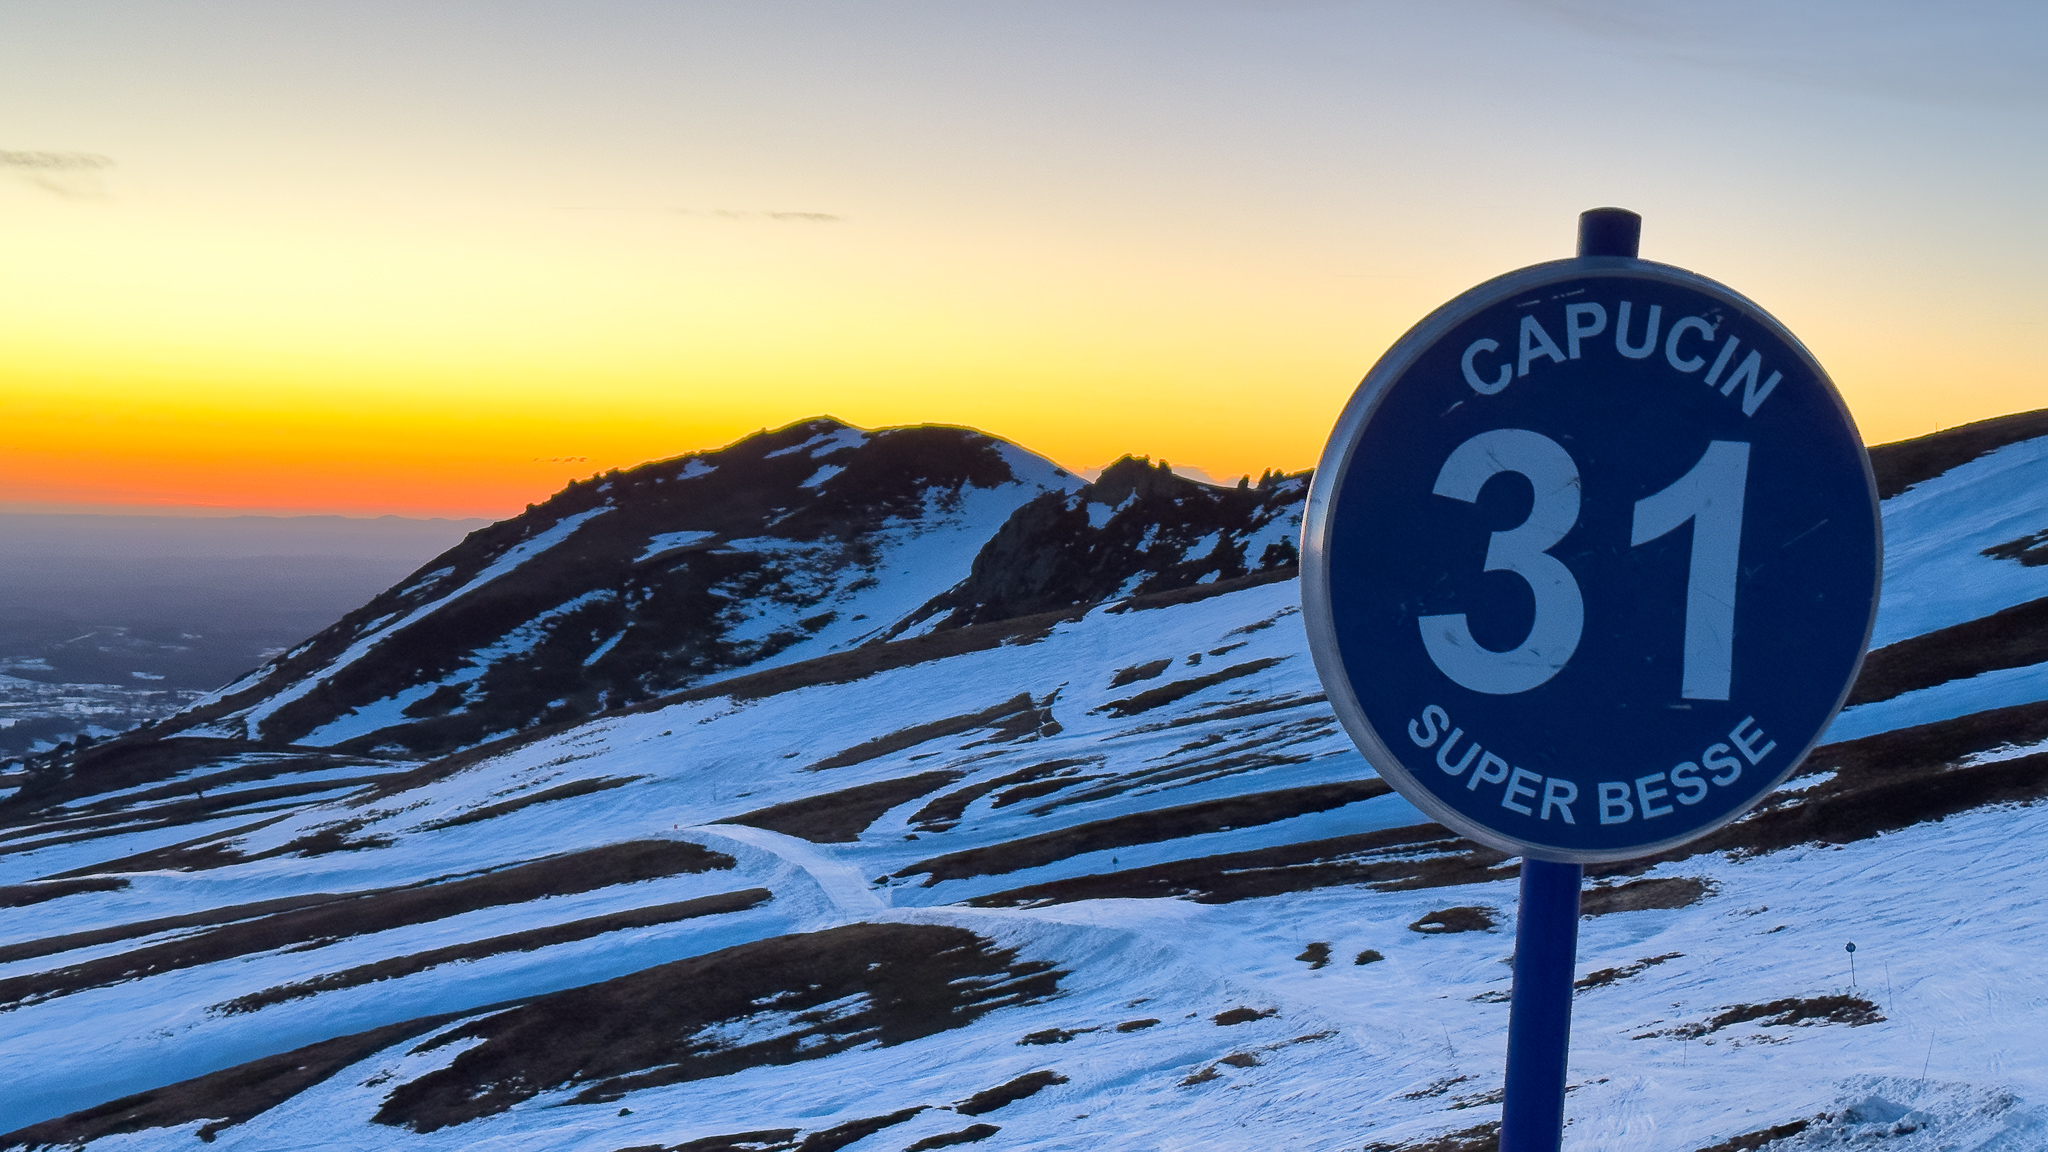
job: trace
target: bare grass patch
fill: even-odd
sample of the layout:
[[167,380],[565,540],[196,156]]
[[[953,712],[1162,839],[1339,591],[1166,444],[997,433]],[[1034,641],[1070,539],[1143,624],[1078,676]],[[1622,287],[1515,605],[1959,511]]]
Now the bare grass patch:
[[604,1103],[636,1090],[733,1074],[745,1069],[818,1059],[865,1043],[892,1046],[966,1024],[996,1008],[1036,1001],[1055,992],[1060,975],[1049,962],[1029,961],[963,929],[937,925],[866,923],[758,941],[545,996],[456,1029],[452,1038],[479,1040],[447,1065],[395,1089],[373,1120],[425,1133],[500,1112],[544,1092],[574,1090],[569,1103]]
[[1131,846],[1268,823],[1300,815],[1331,810],[1386,794],[1391,789],[1381,779],[1372,779],[1274,791],[1143,812],[932,858],[909,866],[896,873],[899,878],[926,874],[926,887],[944,880],[1005,873],[1048,864],[1087,852]]
[[878,782],[772,806],[720,821],[765,829],[817,843],[847,843],[857,841],[861,833],[889,810],[954,783],[965,774],[957,771],[936,771]]
[[1497,923],[1496,912],[1491,908],[1476,906],[1458,906],[1428,913],[1408,926],[1411,931],[1427,934],[1449,934],[1473,931],[1492,931]]

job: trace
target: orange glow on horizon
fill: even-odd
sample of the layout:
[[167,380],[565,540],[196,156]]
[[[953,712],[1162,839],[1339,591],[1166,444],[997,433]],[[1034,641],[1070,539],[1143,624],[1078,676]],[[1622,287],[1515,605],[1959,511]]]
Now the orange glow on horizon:
[[1217,478],[1309,468],[1356,381],[1406,328],[1465,288],[1510,269],[1568,255],[1579,210],[1618,203],[1644,215],[1643,256],[1699,271],[1760,302],[1805,341],[1833,376],[1872,444],[2040,406],[2044,152],[2013,145],[2038,134],[2037,52],[2003,14],[1895,7],[1859,15],[1851,38],[1832,8],[1662,6],[1633,20],[1589,19],[1573,5],[687,5],[625,0],[596,14],[564,6],[181,6],[114,1],[87,18],[49,4],[9,21],[0,94],[0,506],[506,517],[580,476],[723,445],[756,430],[827,413],[866,428],[929,422],[973,426],[1078,470],[1139,454]]

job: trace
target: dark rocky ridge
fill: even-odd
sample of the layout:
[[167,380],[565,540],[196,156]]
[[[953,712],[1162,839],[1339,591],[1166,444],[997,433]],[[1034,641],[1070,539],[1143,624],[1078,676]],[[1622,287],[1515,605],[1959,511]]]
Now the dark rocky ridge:
[[1125,456],[1076,493],[1046,493],[1018,510],[977,555],[968,579],[909,618],[899,632],[936,617],[941,628],[988,622],[1103,601],[1117,595],[1146,595],[1295,566],[1301,513],[1310,474],[1262,476],[1256,487],[1243,480],[1237,488],[1214,487],[1179,477],[1165,465]]

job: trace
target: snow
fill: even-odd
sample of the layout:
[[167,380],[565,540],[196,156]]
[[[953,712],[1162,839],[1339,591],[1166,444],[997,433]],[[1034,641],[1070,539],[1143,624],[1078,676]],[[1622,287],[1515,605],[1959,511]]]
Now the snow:
[[1824,739],[1828,742],[1848,740],[1906,727],[1946,720],[1984,711],[2048,699],[2048,662],[2023,667],[1995,670],[1909,692],[1893,698],[1844,710],[1831,725]]
[[[966,578],[980,544],[993,535],[1014,511],[1046,490],[1033,483],[1010,482],[991,488],[965,486],[956,494],[928,493],[921,515],[891,520],[869,537],[874,559],[871,567],[849,571],[836,544],[817,544],[764,537],[728,541],[726,548],[785,556],[784,577],[792,593],[806,593],[799,603],[755,602],[736,606],[738,617],[727,628],[727,638],[738,643],[758,643],[779,632],[801,634],[804,638],[775,655],[737,668],[733,675],[750,674],[862,643],[907,617]],[[835,618],[814,630],[804,630],[799,622],[832,612]],[[1053,466],[1034,457],[1050,480]],[[939,621],[924,622],[927,630]]]
[[718,533],[711,531],[694,530],[658,534],[650,537],[646,547],[635,562],[643,563],[661,556],[693,546],[716,537]]
[[858,428],[846,427],[829,432],[817,434],[803,442],[765,454],[765,460],[801,453],[811,456],[828,455],[847,448],[857,447],[870,434]]
[[[406,1042],[364,1061],[283,1107],[219,1134],[215,1148],[247,1150],[326,1146],[341,1131],[356,1148],[471,1147],[599,1151],[778,1126],[814,1128],[918,1105],[945,1105],[1034,1069],[1054,1068],[1069,1081],[989,1115],[1007,1148],[1133,1148],[1344,1147],[1419,1139],[1497,1117],[1497,1105],[1445,1106],[1496,1090],[1508,1006],[1472,998],[1505,987],[1512,936],[1512,883],[1410,893],[1325,890],[1219,907],[1175,901],[1100,901],[1023,911],[940,909],[893,913],[890,918],[964,926],[1067,968],[1059,999],[995,1012],[972,1025],[903,1045],[635,1092],[616,1104],[576,1107],[548,1097],[426,1138],[365,1122],[389,1086],[447,1064],[460,1051]],[[1569,1147],[1594,1152],[1697,1148],[1778,1123],[1832,1113],[1846,1133],[1891,1131],[1916,1111],[1919,1128],[1885,1140],[1888,1149],[2040,1147],[2048,1064],[2029,976],[2048,931],[2029,911],[2036,886],[2031,848],[2048,829],[2043,814],[1978,813],[1840,849],[1782,852],[1747,864],[1691,862],[1722,890],[1699,909],[1616,914],[1582,926],[1581,973],[1675,952],[1679,957],[1577,998],[1571,1071]],[[1642,1034],[1740,1003],[1851,990],[1842,942],[1858,942],[1859,984],[1887,1019],[1865,1027],[1740,1025],[1693,1041]],[[1504,914],[1498,930],[1445,936],[1410,933],[1402,925],[1433,908],[1462,903],[1492,905]],[[731,1044],[763,1039],[788,1021],[774,1008],[698,1035]],[[967,1125],[958,1114],[931,1111],[888,1133],[885,1149]],[[1948,898],[1956,859],[1972,860],[1973,898],[1960,907]],[[1020,1046],[1018,1036],[1050,1028],[1095,1028],[1058,1045]],[[1331,943],[1334,962],[1318,971],[1293,958],[1310,939]],[[1239,1005],[1277,1015],[1228,1028],[1209,1018]],[[187,1130],[127,1147],[198,1147]],[[1349,957],[1370,946],[1386,960],[1359,967]],[[1142,1017],[1161,1023],[1123,1034],[1114,1025]],[[1218,1063],[1233,1052],[1251,1056],[1247,1067]]]
[[1913,487],[1885,502],[1882,508],[1886,545],[1882,607],[1871,642],[1873,648],[1978,618],[2048,594],[2048,566],[2032,567],[1983,555],[1983,550],[2048,528],[2048,436],[2005,446]]
[[296,743],[311,747],[329,747],[347,740],[409,721],[403,711],[441,688],[445,682],[434,682],[413,686],[359,708],[353,709],[327,724],[300,738]]

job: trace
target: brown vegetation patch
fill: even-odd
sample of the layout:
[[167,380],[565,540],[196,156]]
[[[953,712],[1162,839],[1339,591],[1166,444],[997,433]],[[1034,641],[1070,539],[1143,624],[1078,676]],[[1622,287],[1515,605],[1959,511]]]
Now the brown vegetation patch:
[[1311,970],[1320,969],[1328,965],[1331,952],[1331,945],[1327,942],[1316,942],[1310,944],[1295,959],[1309,964]]
[[1062,770],[1096,762],[1096,758],[1070,758],[1056,760],[1032,766],[957,790],[936,798],[912,816],[910,823],[921,830],[944,831],[956,825],[973,802],[998,789],[1037,780]]
[[1422,1088],[1401,1094],[1400,1099],[1412,1101],[1442,1096],[1458,1084],[1466,1082],[1473,1078],[1469,1075],[1460,1075],[1440,1079]]
[[1429,913],[1408,925],[1411,931],[1428,934],[1448,934],[1472,931],[1491,931],[1497,923],[1495,911],[1491,908],[1475,906],[1458,906]]
[[957,771],[935,771],[902,778],[878,782],[776,805],[719,821],[765,829],[817,843],[857,842],[860,833],[893,808],[956,782],[965,774]]
[[411,975],[437,966],[513,952],[526,952],[615,932],[657,926],[700,917],[745,911],[768,901],[773,893],[762,887],[622,911],[414,953],[261,990],[214,1006],[210,1011],[220,1016],[254,1012],[271,1005],[355,986]]
[[917,1106],[882,1116],[857,1119],[826,1129],[811,1133],[797,1146],[797,1152],[835,1152],[887,1128],[906,1122],[926,1110],[926,1106]]
[[1212,1023],[1218,1026],[1232,1026],[1272,1017],[1278,1014],[1276,1009],[1255,1010],[1248,1007],[1240,1006],[1217,1014],[1212,1017]]
[[[1015,785],[998,794],[991,804],[991,808],[1002,808],[1021,802],[1052,794],[1087,782],[1104,779],[1104,774],[1064,775]],[[1037,809],[1033,814],[1042,815],[1049,809]]]
[[1142,1018],[1119,1023],[1114,1030],[1120,1033],[1126,1033],[1140,1031],[1155,1026],[1161,1022],[1159,1018]]
[[1296,578],[1299,573],[1298,564],[1289,563],[1241,576],[1160,592],[1132,596],[1105,610],[1114,613],[1172,607],[1263,585]]
[[87,876],[74,879],[39,881],[20,885],[0,886],[0,907],[9,908],[25,907],[79,893],[115,891],[129,887],[130,882],[126,878],[114,876]]
[[1052,1070],[1039,1070],[1024,1074],[1006,1083],[976,1094],[954,1107],[954,1111],[967,1115],[976,1116],[997,1110],[1015,1101],[1027,1098],[1050,1086],[1068,1083],[1068,1078]]
[[704,1137],[674,1145],[646,1145],[623,1149],[617,1152],[835,1152],[887,1128],[900,1124],[927,1110],[927,1106],[917,1106],[884,1116],[856,1119],[833,1127],[812,1132],[799,1141],[797,1129],[772,1129]]
[[926,1137],[906,1147],[905,1152],[928,1152],[932,1149],[954,1146],[981,1141],[1001,1131],[997,1125],[979,1123],[958,1131]]
[[[1327,703],[1327,698],[1322,692],[1304,696],[1285,696],[1237,703],[1166,721],[1163,726],[1169,728],[1240,719],[1281,711]],[[1127,730],[1132,733],[1152,730],[1151,725],[1144,728]]]
[[[1003,721],[1022,716],[1031,716],[1030,730],[1035,730],[1043,721],[1032,715],[1037,710],[1029,693],[1021,693],[1008,701],[974,713],[951,717],[913,726],[869,740],[823,759],[809,766],[809,770],[818,771],[850,766],[913,747],[926,742],[998,725]],[[1050,720],[1049,712],[1043,719]]]
[[[1996,670],[2026,666],[2048,661],[2048,598],[2041,598],[1998,611],[1987,616],[1893,643],[1868,654],[1845,705],[1852,706],[1893,698],[1911,691]],[[2031,561],[2021,554],[2013,557],[2030,564],[2048,563],[2048,548],[2042,548]]]
[[1698,1152],[1753,1152],[1777,1141],[1797,1135],[1805,1130],[1811,1122],[1807,1120],[1796,1120],[1790,1122],[1735,1136],[1727,1140],[1699,1149]]
[[1859,1027],[1885,1020],[1873,1002],[1859,996],[1837,994],[1810,998],[1784,998],[1763,1004],[1736,1005],[1704,1021],[1638,1035],[1634,1039],[1667,1036],[1694,1039],[1738,1024],[1755,1023],[1761,1026],[1807,1026],[1835,1023]]
[[2048,408],[1983,420],[1911,439],[1872,447],[1869,454],[1881,499],[1888,499],[1916,484],[1935,477],[2000,447],[2048,434]]
[[1574,992],[1581,992],[1613,983],[1637,975],[1657,965],[1682,957],[1683,954],[1674,952],[1644,959],[1634,964],[1619,967],[1597,970],[1574,982]]
[[1032,906],[1092,899],[1182,897],[1205,903],[1221,903],[1354,883],[1388,891],[1484,882],[1512,877],[1517,873],[1504,854],[1459,838],[1437,824],[1423,824],[1319,841],[1179,861],[1105,874],[1077,877],[971,898],[967,904],[984,907]]
[[1709,881],[1691,877],[1673,877],[1638,880],[1619,884],[1589,886],[1581,892],[1580,914],[1587,917],[1651,909],[1675,909],[1689,906],[1703,899],[1715,889]]
[[1460,1110],[1501,1104],[1504,1099],[1504,1089],[1499,1088],[1488,1091],[1454,1098],[1447,1106],[1447,1110]]
[[1154,661],[1119,669],[1113,676],[1108,687],[1113,689],[1123,687],[1131,683],[1155,678],[1164,672],[1172,663],[1172,659],[1161,659]]
[[1361,1152],[1499,1152],[1499,1122],[1495,1121],[1420,1141],[1401,1144],[1371,1143],[1364,1146]]
[[47,971],[0,980],[0,1010],[91,988],[276,949],[316,948],[347,937],[429,922],[472,911],[684,873],[730,868],[734,859],[687,841],[662,839],[630,842],[543,859],[461,879],[446,879],[335,898],[218,927],[213,930]]
[[1097,1026],[1072,1030],[1053,1028],[1034,1032],[1026,1035],[1018,1041],[1018,1045],[1045,1045],[1066,1043],[1078,1035],[1098,1031]]
[[[757,941],[545,996],[454,1030],[450,1040],[480,1039],[446,1066],[395,1089],[373,1119],[425,1133],[504,1110],[544,1092],[578,1088],[570,1103],[611,1102],[632,1091],[820,1058],[863,1044],[891,1046],[967,1024],[995,1008],[1035,1001],[1055,992],[1061,972],[961,929],[938,925],[866,923]],[[785,1030],[766,1039],[734,1044],[719,1039],[719,1026],[765,1017],[782,1022]]]
[[1288,657],[1275,657],[1244,662],[1206,675],[1171,682],[1124,699],[1111,701],[1093,710],[1121,718],[1132,716],[1161,707],[1218,684],[1258,673],[1272,667]]
[[798,1147],[793,1139],[798,1129],[774,1129],[703,1137],[670,1146],[651,1145],[619,1150],[621,1152],[784,1152]]
[[643,776],[589,778],[566,783],[467,811],[456,816],[422,825],[422,830],[436,830],[476,823],[512,813],[532,806],[610,790],[635,782]]
[[1366,949],[1358,953],[1354,961],[1354,965],[1361,966],[1381,961],[1385,959],[1384,955],[1376,949]]
[[372,1054],[425,1033],[458,1017],[452,1014],[418,1019],[325,1041],[114,1101],[20,1129],[0,1137],[0,1148],[80,1147],[107,1135],[173,1127],[203,1119],[211,1121],[199,1130],[199,1138],[210,1143],[218,1132],[246,1121]]
[[1990,558],[2012,560],[2029,567],[2048,565],[2048,530],[2043,530],[1983,549],[1981,554]]
[[1305,814],[1326,811],[1386,794],[1390,789],[1381,779],[1371,779],[1282,790],[1142,812],[928,859],[900,870],[898,878],[927,874],[926,887],[943,880],[1005,873],[1048,864],[1080,854],[1264,824]]

